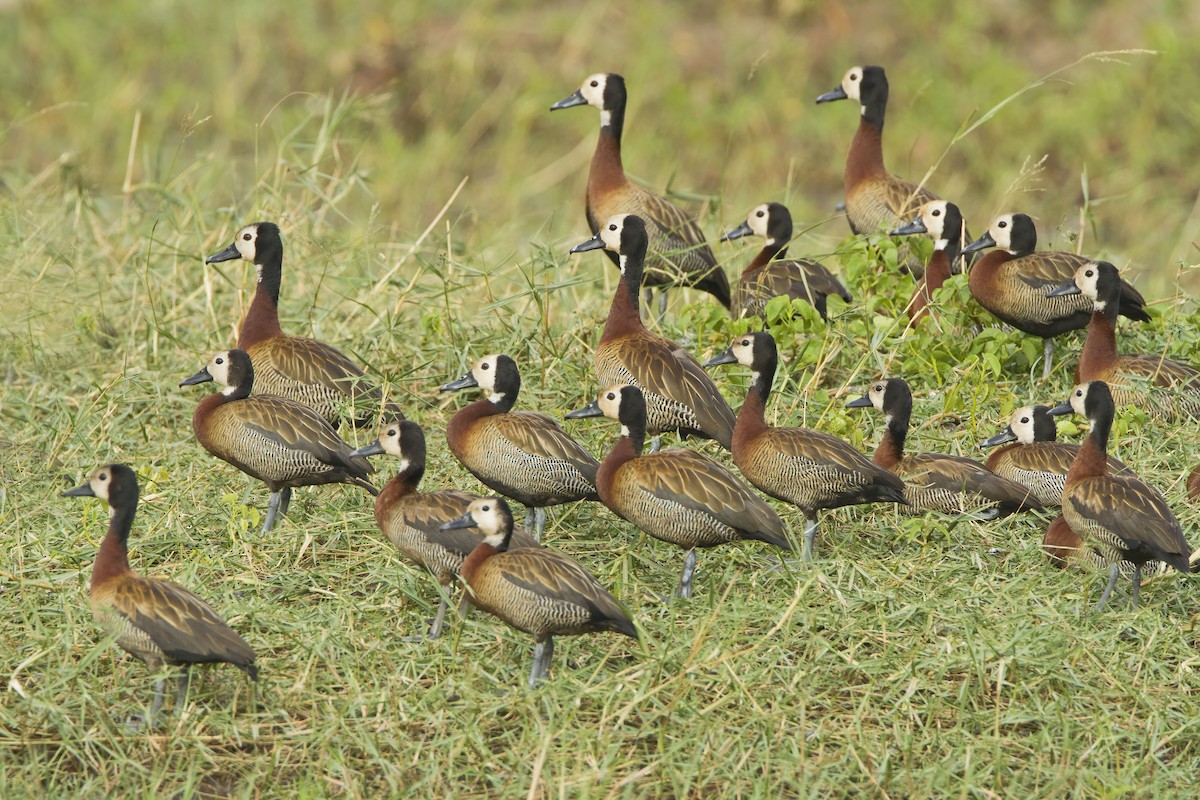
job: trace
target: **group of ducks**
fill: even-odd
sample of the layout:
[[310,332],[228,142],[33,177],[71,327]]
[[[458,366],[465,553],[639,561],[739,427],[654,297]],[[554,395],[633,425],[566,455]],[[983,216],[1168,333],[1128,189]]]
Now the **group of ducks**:
[[[541,545],[546,506],[596,500],[645,531],[686,551],[678,594],[690,597],[697,549],[745,539],[793,549],[784,521],[760,496],[724,466],[692,449],[658,450],[664,432],[713,440],[730,453],[742,476],[764,494],[799,508],[806,517],[803,557],[812,558],[822,509],[890,502],[909,515],[936,511],[985,519],[1061,504],[1043,545],[1060,562],[1078,556],[1111,568],[1099,608],[1107,602],[1121,569],[1132,571],[1134,604],[1145,565],[1189,571],[1190,547],[1164,498],[1106,452],[1116,403],[1146,404],[1146,382],[1160,388],[1149,409],[1162,416],[1200,417],[1200,372],[1159,356],[1117,356],[1115,318],[1148,319],[1141,295],[1109,264],[1065,253],[1036,251],[1034,223],[1024,213],[999,216],[982,238],[970,244],[959,208],[884,170],[881,141],[888,86],[882,67],[851,68],[838,88],[817,100],[856,99],[862,112],[845,171],[846,209],[854,233],[873,233],[920,208],[915,219],[892,233],[931,235],[936,249],[923,270],[908,312],[916,325],[964,254],[996,246],[970,268],[970,290],[979,303],[1010,325],[1045,338],[1045,372],[1051,368],[1053,336],[1087,326],[1073,396],[1063,405],[1018,408],[1007,429],[982,444],[1001,447],[984,463],[944,454],[905,452],[913,395],[901,378],[880,379],[848,407],[873,407],[886,417],[886,430],[872,460],[838,437],[808,428],[769,426],[764,415],[779,361],[775,340],[766,331],[737,336],[724,352],[702,365],[680,346],[647,330],[641,316],[641,290],[683,284],[707,291],[735,313],[758,314],[773,296],[804,297],[825,316],[827,295],[851,296],[823,264],[784,258],[792,233],[791,215],[778,202],[759,205],[726,239],[757,234],[767,241],[732,291],[695,222],[665,199],[626,179],[620,149],[626,94],[622,76],[598,73],[551,109],[587,104],[600,109],[601,131],[589,174],[586,209],[593,237],[570,251],[603,250],[622,274],[594,357],[601,390],[595,401],[566,418],[608,417],[620,423],[619,440],[601,462],[545,414],[513,410],[522,384],[516,361],[504,354],[487,355],[441,391],[477,388],[485,395],[457,411],[447,427],[447,444],[461,464],[497,495],[480,497],[452,489],[420,492],[427,457],[424,431],[369,383],[360,367],[325,343],[284,334],[277,319],[283,252],[279,229],[269,221],[248,225],[206,264],[239,259],[256,265],[258,287],[240,328],[237,348],[219,353],[181,386],[213,381],[221,390],[201,401],[193,414],[194,433],[206,451],[265,483],[271,492],[264,532],[286,513],[293,487],[347,483],[373,493],[378,527],[406,556],[432,573],[441,586],[439,608],[426,636],[440,635],[448,607],[446,588],[461,578],[469,601],[535,637],[531,686],[548,674],[555,636],[606,630],[639,637],[627,610],[573,559]],[[96,469],[85,484],[65,494],[103,497],[113,512],[90,580],[93,611],[119,644],[154,670],[165,664],[183,666],[175,702],[184,702],[190,663],[229,662],[256,678],[255,652],[201,598],[172,582],[141,577],[128,564],[127,543],[138,501],[137,477],[127,465],[111,464]],[[735,362],[751,371],[749,392],[736,417],[705,369]],[[1073,412],[1087,416],[1092,430],[1082,446],[1057,443],[1052,416]],[[378,439],[356,451],[337,434],[338,423],[366,424],[379,416]],[[377,490],[368,457],[383,453],[399,459],[395,476]],[[528,509],[527,531],[516,530],[508,499]],[[160,678],[146,724],[158,717],[165,695]]]

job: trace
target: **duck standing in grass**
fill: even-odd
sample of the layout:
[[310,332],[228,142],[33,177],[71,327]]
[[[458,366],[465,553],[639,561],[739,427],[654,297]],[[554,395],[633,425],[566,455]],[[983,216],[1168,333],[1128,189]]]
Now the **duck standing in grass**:
[[1104,381],[1092,381],[1075,386],[1069,400],[1050,410],[1053,415],[1076,413],[1086,417],[1092,426],[1069,471],[1062,497],[1062,515],[1069,526],[1111,566],[1108,583],[1094,611],[1100,611],[1106,606],[1120,573],[1121,561],[1133,565],[1131,605],[1137,607],[1143,568],[1148,562],[1161,561],[1182,572],[1191,572],[1189,557],[1192,551],[1184,537],[1180,524],[1161,494],[1135,477],[1108,474],[1107,449],[1115,411],[1113,395]]
[[593,238],[572,248],[572,253],[601,249],[617,254],[621,275],[604,329],[595,352],[595,368],[601,385],[627,383],[638,387],[644,395],[647,415],[646,432],[653,437],[651,452],[658,449],[658,434],[676,431],[681,437],[692,436],[714,439],[727,450],[731,448],[735,419],[732,411],[711,378],[691,355],[679,345],[648,331],[642,323],[639,312],[639,294],[648,242],[646,223],[636,214],[620,214],[607,220]]
[[540,542],[546,519],[545,507],[584,500],[599,501],[595,485],[598,462],[584,447],[562,429],[554,419],[536,412],[513,411],[521,386],[520,374],[514,360],[507,355],[493,354],[480,358],[464,376],[440,387],[441,392],[480,387],[486,395],[461,409],[450,420],[446,434],[448,445],[461,464],[490,489],[526,506],[533,524],[527,526],[536,540]]
[[567,418],[606,417],[619,421],[622,431],[617,443],[601,464],[596,483],[602,500],[609,509],[656,538],[687,550],[679,588],[681,598],[690,598],[696,563],[696,549],[747,539],[765,542],[785,550],[792,550],[783,521],[760,497],[722,466],[700,454],[684,448],[674,448],[655,453],[643,454],[646,426],[646,403],[640,388],[622,383],[603,390],[596,401],[584,408],[568,413]]
[[483,537],[463,562],[461,573],[471,602],[517,629],[535,636],[533,663],[528,682],[531,688],[547,676],[554,651],[553,637],[605,631],[613,631],[638,640],[638,633],[629,615],[595,577],[572,559],[555,551],[538,547],[512,548],[513,521],[510,509],[502,498],[492,497],[474,500],[463,515],[442,525],[443,532],[476,527]]
[[199,403],[193,415],[193,428],[197,439],[208,452],[267,484],[271,494],[263,532],[271,531],[278,514],[286,514],[292,488],[333,483],[346,483],[361,487],[376,496],[379,492],[367,478],[375,470],[366,459],[352,455],[351,448],[319,413],[307,406],[286,398],[269,395],[250,396],[256,378],[250,356],[244,350],[234,349],[216,354],[206,367],[180,382],[180,387],[215,381],[222,389]]
[[[135,472],[124,464],[111,464],[94,469],[86,483],[65,492],[63,496],[96,497],[109,502],[110,522],[92,570],[89,595],[95,619],[124,650],[144,662],[152,674],[166,664],[184,668],[177,680],[176,707],[181,709],[186,699],[191,664],[230,663],[247,673],[252,680],[257,680],[256,653],[205,601],[184,587],[169,581],[144,577],[130,569],[127,542],[138,505],[139,489]],[[154,725],[161,710],[165,694],[164,678],[157,678],[152,708],[135,728]]]
[[[386,453],[399,459],[400,465],[396,475],[384,485],[375,500],[374,509],[378,527],[397,548],[413,562],[432,573],[441,587],[439,606],[426,638],[437,638],[441,633],[447,609],[446,589],[458,578],[465,557],[484,539],[480,532],[462,529],[443,530],[442,525],[448,519],[461,517],[477,496],[452,489],[443,489],[431,492],[419,492],[419,485],[426,469],[426,441],[421,426],[410,420],[398,420],[381,424],[376,441],[354,451],[351,456],[362,457]],[[513,549],[539,546],[536,540],[521,532],[514,532],[509,545]]]
[[[702,231],[695,221],[667,199],[628,180],[623,169],[621,145],[627,96],[625,81],[620,74],[598,73],[588,77],[577,91],[551,106],[551,111],[582,105],[591,105],[599,110],[601,128],[589,171],[585,210],[589,227],[594,235],[605,220],[619,213],[636,213],[645,219],[650,239],[645,282],[648,306],[652,289],[674,285],[687,286],[709,293],[727,309],[731,308],[730,288],[727,278],[706,242]],[[666,297],[664,292],[661,303],[664,310]],[[609,256],[617,264],[615,253]]]
[[[362,369],[334,347],[318,340],[284,334],[280,325],[278,313],[283,255],[283,246],[278,226],[268,221],[241,227],[228,247],[206,259],[206,265],[238,259],[254,264],[257,274],[257,286],[253,300],[240,326],[237,346],[249,354],[255,369],[255,393],[285,397],[310,407],[335,427],[348,407],[354,409],[360,404],[378,409],[381,404],[381,392],[367,381]],[[370,413],[357,414],[353,424],[360,426],[368,423]],[[402,416],[393,404],[387,410],[394,416]]]
[[[847,99],[858,102],[860,109],[860,121],[847,156],[844,174],[844,184],[846,215],[853,234],[869,234],[890,228],[910,217],[921,205],[939,198],[927,188],[893,176],[885,167],[882,146],[883,130],[889,94],[889,86],[885,70],[879,66],[855,66],[846,72],[840,85],[816,98],[818,104]],[[921,277],[923,267],[917,259],[907,254],[903,248],[900,259],[914,276]]]
[[736,362],[752,370],[752,384],[738,416],[733,439],[733,460],[744,476],[760,490],[777,499],[793,504],[803,511],[807,520],[804,543],[805,558],[811,558],[819,523],[818,512],[823,509],[877,502],[905,503],[903,480],[892,472],[873,463],[849,443],[829,434],[809,428],[768,426],[765,419],[765,411],[778,363],[776,343],[770,333],[760,332],[736,337],[725,352],[706,362],[705,368]]

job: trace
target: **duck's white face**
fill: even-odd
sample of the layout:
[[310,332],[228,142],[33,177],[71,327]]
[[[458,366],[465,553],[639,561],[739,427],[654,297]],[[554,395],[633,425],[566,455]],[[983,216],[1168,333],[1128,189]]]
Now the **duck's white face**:
[[1030,444],[1035,441],[1034,410],[1032,406],[1026,406],[1015,410],[1011,416],[1009,426],[1020,444]]
[[886,381],[878,381],[871,386],[868,390],[867,395],[875,409],[881,412],[884,412],[884,398],[887,386]]
[[929,202],[923,205],[920,211],[920,217],[929,235],[936,243],[937,249],[944,249],[948,242],[945,233],[945,222],[947,201],[938,200]]
[[615,420],[619,420],[619,415],[622,395],[621,393],[626,384],[615,384],[601,391],[598,397],[597,402],[598,406],[603,413],[605,417]]
[[503,528],[504,517],[500,511],[497,499],[493,497],[476,499],[469,505],[467,510],[474,521],[476,527],[484,534],[486,542],[494,547],[498,547],[503,541],[505,532]]
[[488,394],[491,401],[496,402],[502,397],[495,392],[499,354],[490,354],[479,359],[472,367],[472,374],[481,389]]
[[733,339],[730,346],[730,350],[737,359],[739,364],[747,367],[752,366],[754,357],[754,339],[749,336],[741,336]]
[[222,394],[229,394],[233,389],[233,383],[230,372],[231,368],[231,351],[223,351],[213,356],[207,366],[207,370],[217,384],[223,387]]
[[109,491],[112,477],[110,467],[106,466],[102,466],[95,469],[89,477],[88,483],[95,497],[108,501],[109,497]]
[[620,214],[609,218],[601,227],[599,232],[606,249],[615,253],[620,253],[622,233],[625,220],[628,214]]
[[848,70],[845,74],[841,83],[841,87],[849,99],[861,102],[861,95],[860,88],[863,76],[863,68],[859,65]]
[[243,260],[253,263],[256,256],[256,246],[258,235],[258,226],[254,224],[246,226],[239,230],[234,239],[234,244],[240,255]]
[[1070,400],[1070,405],[1075,413],[1082,416],[1086,416],[1085,405],[1088,392],[1092,382],[1085,382],[1074,387],[1071,393]]
[[746,219],[746,223],[754,235],[769,239],[767,244],[775,244],[768,237],[768,227],[770,219],[769,204],[761,204],[750,211]]
[[1102,301],[1097,301],[1099,294],[1098,288],[1099,268],[1094,264],[1084,264],[1077,269],[1074,276],[1074,282],[1084,296],[1094,301],[1095,309],[1100,311],[1104,310],[1106,303]]
[[991,224],[988,231],[995,242],[998,248],[1011,251],[1012,249],[1012,238],[1013,218],[1013,214],[1007,214],[996,217]]
[[597,73],[588,77],[583,83],[580,88],[580,92],[589,105],[599,109],[605,112],[604,101],[604,97],[607,79],[607,73]]
[[390,423],[381,426],[378,431],[377,439],[384,452],[395,457],[403,457],[403,452],[401,442],[399,425],[394,423]]

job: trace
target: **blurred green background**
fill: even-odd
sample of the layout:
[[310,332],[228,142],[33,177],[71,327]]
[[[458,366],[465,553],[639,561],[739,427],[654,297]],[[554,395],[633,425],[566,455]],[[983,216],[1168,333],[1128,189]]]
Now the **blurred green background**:
[[[830,210],[840,198],[841,166],[856,120],[849,103],[817,108],[812,101],[855,63],[884,64],[892,89],[884,148],[890,170],[915,181],[945,155],[929,185],[961,206],[974,231],[1000,211],[1023,209],[1036,217],[1043,242],[1070,248],[1088,196],[1084,251],[1108,254],[1168,291],[1180,264],[1196,261],[1200,97],[1195,90],[1200,6],[1189,2],[820,3],[796,1],[729,3],[313,2],[286,9],[258,1],[218,6],[116,0],[103,4],[20,2],[4,10],[0,36],[9,66],[0,84],[0,166],[12,200],[54,184],[79,190],[91,203],[128,202],[160,224],[183,225],[165,209],[184,195],[211,219],[233,224],[263,215],[297,214],[260,190],[263,179],[280,168],[357,177],[337,200],[336,233],[369,229],[410,237],[426,226],[465,175],[470,179],[448,214],[463,248],[499,245],[519,252],[527,241],[583,232],[581,196],[597,120],[592,109],[549,114],[546,108],[595,71],[622,71],[631,87],[625,166],[652,186],[711,201],[705,228],[713,235],[764,199],[786,199],[796,216],[835,241],[847,232]],[[1027,84],[1091,52],[1133,48],[1160,52],[1080,65],[1016,100],[947,152],[958,128]],[[290,139],[305,143],[282,155],[277,145]],[[1041,170],[1021,172],[1045,157]]]

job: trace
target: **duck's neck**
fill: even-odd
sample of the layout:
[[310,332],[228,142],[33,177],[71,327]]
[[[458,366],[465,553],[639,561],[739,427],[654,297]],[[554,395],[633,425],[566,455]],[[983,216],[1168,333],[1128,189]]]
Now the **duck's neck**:
[[1104,310],[1094,311],[1089,322],[1085,341],[1077,367],[1076,381],[1081,382],[1103,378],[1104,372],[1117,358],[1115,327],[1115,314],[1110,314],[1109,309],[1115,307],[1115,303],[1108,303]]
[[927,313],[926,307],[931,303],[934,292],[943,286],[950,276],[952,263],[957,257],[959,248],[952,244],[945,249],[935,250],[917,287],[907,309],[910,318],[915,321]]
[[91,582],[93,591],[107,580],[131,572],[128,561],[127,540],[136,511],[136,503],[112,509],[108,531],[102,542],[92,571]]
[[[493,546],[485,541],[481,541],[469,553],[463,563],[460,573],[468,586],[473,586],[477,570],[488,559],[497,554],[498,550]],[[467,596],[474,602],[474,592],[466,592]]]
[[1085,478],[1101,476],[1107,474],[1107,447],[1113,418],[1109,415],[1100,417],[1092,421],[1092,430],[1081,446],[1067,474],[1066,485],[1070,486]]
[[601,339],[608,340],[625,333],[644,329],[640,314],[640,305],[638,295],[639,286],[631,288],[626,276],[622,275],[616,289],[604,330]]
[[844,187],[847,193],[861,182],[886,173],[883,157],[882,144],[882,132],[883,124],[882,113],[878,118],[878,124],[872,123],[870,114],[865,114],[860,117],[860,123],[852,142],[846,164],[844,179]]
[[278,316],[278,305],[281,277],[281,261],[273,261],[262,265],[255,265],[258,272],[258,281],[254,297],[239,329],[238,348],[246,349],[262,341],[282,334]]
[[626,178],[623,168],[621,150],[621,143],[624,109],[620,108],[610,112],[609,124],[601,126],[589,173],[588,190],[589,196],[609,191],[624,185]]
[[476,400],[459,410],[451,419],[447,427],[447,439],[453,449],[457,442],[463,441],[465,436],[469,436],[470,430],[476,421],[482,418],[502,413],[497,407],[486,398],[481,398]]
[[769,400],[773,378],[777,367],[777,359],[772,359],[753,373],[752,380],[747,396],[737,416],[733,437],[733,450],[739,453],[745,444],[768,428],[765,418],[765,409]]
[[979,296],[987,282],[992,279],[1001,266],[1014,258],[1007,250],[995,249],[986,253],[975,261],[969,272],[968,284],[973,294]]
[[875,452],[873,459],[874,463],[887,469],[891,470],[903,459],[905,443],[908,432],[911,410],[902,408],[891,414],[888,420],[885,432]]

